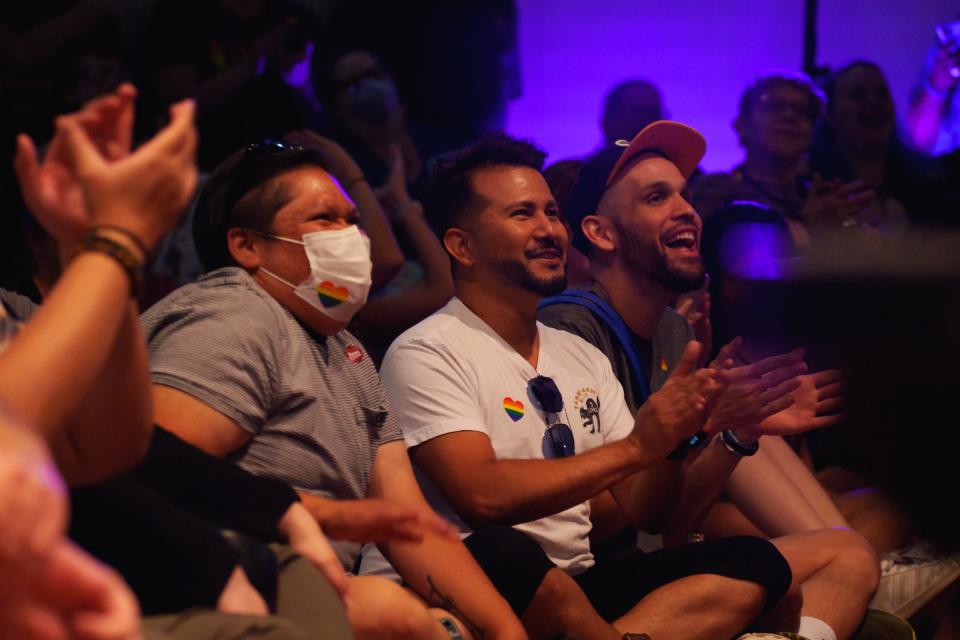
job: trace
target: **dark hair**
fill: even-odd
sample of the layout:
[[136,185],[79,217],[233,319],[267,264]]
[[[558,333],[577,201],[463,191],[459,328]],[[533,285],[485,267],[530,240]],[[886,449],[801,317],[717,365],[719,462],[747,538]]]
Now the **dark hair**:
[[546,181],[559,205],[562,214],[567,200],[584,164],[584,160],[574,159],[569,159],[556,162],[542,170]]
[[628,91],[635,89],[647,89],[660,96],[660,89],[653,83],[647,80],[641,79],[634,79],[624,81],[611,88],[604,98],[603,111],[603,118],[607,117],[611,112],[621,108],[621,102]]
[[[752,246],[759,246],[768,257],[789,257],[795,253],[794,243],[788,227],[782,216],[766,205],[758,202],[746,201],[733,201],[708,219],[703,226],[700,249],[705,271],[710,275],[710,294],[711,320],[713,332],[713,355],[717,354],[718,348],[749,329],[742,325],[742,318],[737,318],[742,301],[727,300],[726,281],[734,275],[730,260],[739,251]],[[765,320],[757,317],[758,322]]]
[[825,83],[824,89],[827,101],[826,105],[828,111],[832,111],[838,80],[842,76],[851,71],[858,68],[864,68],[871,69],[879,73],[883,77],[885,82],[888,82],[882,69],[875,63],[871,61],[861,59],[852,61],[833,71],[828,77]]
[[739,103],[738,118],[742,119],[748,117],[751,112],[763,95],[774,88],[780,86],[789,86],[806,94],[810,109],[810,113],[814,115],[814,122],[823,115],[825,102],[823,92],[806,74],[799,72],[779,72],[762,76],[756,79],[744,90]]
[[270,141],[252,144],[233,154],[221,163],[203,186],[195,209],[193,221],[193,234],[196,251],[205,269],[210,270],[235,264],[227,246],[226,236],[229,228],[244,227],[267,233],[271,231],[275,213],[288,202],[289,196],[284,185],[273,178],[307,165],[325,168],[320,155],[312,150]]
[[547,154],[529,141],[516,139],[501,133],[488,135],[445,158],[438,159],[430,176],[427,189],[426,208],[430,215],[431,222],[441,241],[448,228],[460,226],[476,208],[475,194],[470,183],[471,175],[480,170],[503,167],[527,167],[541,172]]

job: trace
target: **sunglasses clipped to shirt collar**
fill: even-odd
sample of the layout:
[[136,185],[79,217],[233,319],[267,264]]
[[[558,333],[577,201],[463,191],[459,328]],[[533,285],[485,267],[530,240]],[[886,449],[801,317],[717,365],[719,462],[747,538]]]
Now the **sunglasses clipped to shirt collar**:
[[553,379],[545,376],[538,376],[528,381],[528,390],[544,412],[548,426],[544,434],[542,442],[542,450],[544,457],[549,459],[573,456],[576,452],[573,432],[569,426],[561,421],[560,415],[564,408],[562,395]]

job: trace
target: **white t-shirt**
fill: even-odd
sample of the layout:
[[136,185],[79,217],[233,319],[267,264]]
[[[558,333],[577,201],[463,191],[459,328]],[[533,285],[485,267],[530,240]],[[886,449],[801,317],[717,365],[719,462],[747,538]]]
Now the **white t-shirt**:
[[[542,459],[547,423],[527,384],[538,375],[553,378],[563,397],[564,406],[559,420],[571,427],[577,454],[626,437],[634,425],[620,385],[603,353],[578,336],[537,323],[540,340],[538,363],[536,370],[458,298],[400,336],[389,348],[380,371],[409,448],[444,434],[459,431],[478,431],[488,435],[498,459]],[[589,505],[586,501],[554,515],[515,526],[537,540],[555,565],[575,575],[594,565],[588,537],[591,526]],[[419,470],[417,476],[427,500],[437,512],[453,521],[466,536],[472,530],[456,515],[441,494]]]

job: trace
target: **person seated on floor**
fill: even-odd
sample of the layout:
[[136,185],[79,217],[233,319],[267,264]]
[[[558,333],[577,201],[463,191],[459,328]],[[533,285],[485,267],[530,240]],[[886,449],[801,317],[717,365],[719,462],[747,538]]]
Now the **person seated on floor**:
[[[949,555],[921,538],[904,502],[895,500],[890,493],[850,470],[854,458],[871,461],[873,452],[858,452],[851,457],[849,424],[837,428],[813,431],[784,438],[765,437],[758,454],[738,466],[725,486],[729,500],[714,504],[700,526],[707,535],[755,535],[778,536],[830,526],[849,528],[862,535],[880,556],[881,580],[869,607],[909,618],[917,603],[943,589],[950,576],[960,575],[960,554]],[[750,362],[776,350],[783,341],[781,332],[755,312],[764,305],[757,296],[755,278],[784,273],[783,265],[797,262],[795,247],[781,216],[759,203],[743,201],[724,209],[704,225],[701,247],[704,265],[711,275],[713,335],[722,341],[743,335],[739,359]],[[811,406],[817,394],[816,385],[804,384],[797,392],[797,406]],[[787,502],[783,495],[802,494]],[[811,345],[821,353],[824,345]]]
[[403,637],[441,635],[449,625],[466,637],[523,638],[523,628],[445,521],[430,510],[416,485],[394,412],[365,348],[344,327],[365,303],[371,281],[370,241],[358,230],[356,207],[313,150],[267,142],[251,145],[228,158],[206,182],[195,213],[194,234],[199,256],[210,273],[174,292],[143,314],[141,321],[148,338],[156,423],[210,454],[228,458],[250,472],[286,482],[298,491],[303,505],[332,539],[346,569],[354,566],[360,541],[376,541],[410,587],[430,605],[451,610],[430,627],[382,630],[377,613],[383,606],[408,607],[410,620],[419,620],[416,604],[396,586],[368,580],[350,586],[350,597],[358,617],[354,627],[370,638],[385,632]]
[[[531,598],[513,603],[532,637],[551,637],[565,633],[583,639],[630,637],[710,638],[731,637],[781,602],[792,580],[784,557],[767,541],[747,537],[708,542],[649,554],[636,552],[611,562],[595,562],[589,539],[589,499],[609,488],[623,509],[639,523],[646,519],[643,470],[657,465],[705,425],[705,408],[719,390],[714,370],[694,371],[700,344],[690,343],[670,379],[633,416],[605,356],[582,338],[536,323],[538,300],[565,289],[566,230],[541,170],[544,154],[528,143],[497,135],[466,148],[438,169],[429,203],[448,216],[442,238],[452,260],[457,296],[445,307],[398,338],[387,353],[382,373],[426,493],[440,513],[452,518],[463,534],[479,535],[489,526],[506,524],[531,539],[525,570],[505,570],[498,550],[481,550],[477,558],[502,591],[515,588],[534,569],[542,586]],[[775,614],[786,620],[795,614],[796,599],[791,596]],[[567,596],[540,600],[536,594],[563,587]]]
[[[284,141],[320,152],[337,180],[344,185],[351,185],[347,192],[363,214],[358,225],[368,234],[379,233],[384,238],[376,249],[371,238],[371,250],[376,262],[393,265],[402,262],[396,275],[381,287],[376,287],[351,326],[370,354],[378,361],[396,336],[446,303],[452,295],[452,282],[445,253],[428,222],[421,202],[412,198],[407,186],[405,162],[397,147],[391,153],[391,170],[384,184],[372,190],[365,173],[346,150],[337,143],[312,131],[289,132]],[[391,226],[411,252],[406,257],[390,232]]]
[[[627,405],[635,412],[669,377],[691,336],[687,323],[668,306],[677,296],[702,286],[706,276],[700,256],[701,221],[688,199],[687,181],[707,147],[700,133],[680,123],[659,121],[642,130],[627,147],[613,146],[595,155],[583,168],[566,204],[576,243],[589,257],[593,282],[542,301],[539,317],[545,324],[577,334],[604,352],[623,388]],[[746,465],[771,438],[835,424],[839,385],[836,372],[820,372],[806,377],[800,349],[731,367],[742,342],[738,338],[723,348],[711,366],[727,384],[710,407],[706,431],[722,430],[686,468],[678,461],[665,461],[645,471],[647,485],[658,489],[645,492],[646,531],[663,531],[685,541],[718,497],[734,470]],[[800,634],[812,638],[848,638],[859,625],[877,582],[878,562],[866,541],[853,532],[828,530],[823,524],[818,530],[772,539],[789,563],[804,596]],[[617,531],[630,523],[607,493],[592,500],[591,515],[598,528]],[[800,493],[780,491],[775,500],[780,510],[790,510],[794,502],[804,503]],[[812,403],[794,401],[802,380],[815,390]],[[769,485],[754,480],[753,493],[764,493]]]

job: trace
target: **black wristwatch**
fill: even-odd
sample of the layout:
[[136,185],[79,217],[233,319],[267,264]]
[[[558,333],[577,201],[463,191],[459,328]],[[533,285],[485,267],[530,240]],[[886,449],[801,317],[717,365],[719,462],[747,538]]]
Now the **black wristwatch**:
[[721,438],[725,446],[733,453],[744,457],[756,454],[759,448],[759,440],[755,441],[752,445],[747,446],[739,441],[731,429],[728,429],[721,432]]
[[685,459],[689,453],[703,444],[708,440],[708,436],[703,430],[691,437],[684,440],[667,456],[666,460],[675,460],[679,461]]

